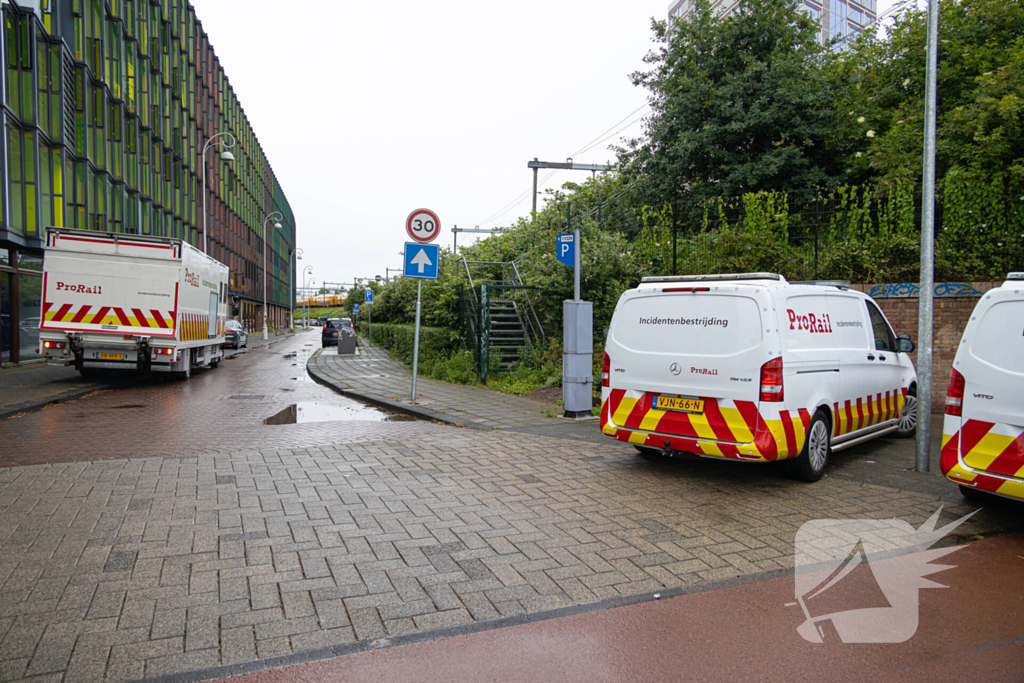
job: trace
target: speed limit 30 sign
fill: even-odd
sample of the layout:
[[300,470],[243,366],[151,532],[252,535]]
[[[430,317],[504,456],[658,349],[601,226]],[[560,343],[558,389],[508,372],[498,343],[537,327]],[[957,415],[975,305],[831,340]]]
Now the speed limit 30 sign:
[[408,235],[415,241],[421,243],[428,243],[437,238],[440,232],[440,222],[437,216],[433,211],[426,209],[417,209],[408,216],[406,226]]

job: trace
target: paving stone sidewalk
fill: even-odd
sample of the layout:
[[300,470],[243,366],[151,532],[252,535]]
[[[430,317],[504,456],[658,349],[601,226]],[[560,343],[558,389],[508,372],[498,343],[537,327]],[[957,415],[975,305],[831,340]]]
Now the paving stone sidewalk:
[[370,347],[361,337],[357,355],[338,355],[335,349],[328,347],[311,359],[308,368],[315,378],[335,388],[344,394],[416,413],[429,418],[477,429],[487,429],[564,424],[570,422],[560,417],[560,409],[520,396],[499,392],[480,386],[458,385],[420,376],[417,380],[417,400],[411,401],[411,370],[407,365],[390,357],[386,350],[378,346]]
[[[240,670],[223,667],[525,614],[674,589],[699,590],[720,582],[784,575],[792,569],[796,529],[809,519],[842,517],[901,518],[917,526],[945,502],[944,519],[970,511],[951,486],[944,496],[867,484],[834,475],[812,486],[790,481],[771,468],[712,461],[647,461],[617,443],[591,443],[527,434],[449,428],[443,435],[295,450],[266,450],[188,457],[57,464],[0,469],[0,680],[126,681],[180,674],[194,680]],[[999,530],[1007,514],[988,506],[959,529],[966,536]]]

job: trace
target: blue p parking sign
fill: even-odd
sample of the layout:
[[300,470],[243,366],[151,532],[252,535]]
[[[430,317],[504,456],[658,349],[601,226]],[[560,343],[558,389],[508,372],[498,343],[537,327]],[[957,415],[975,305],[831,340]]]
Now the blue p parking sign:
[[570,267],[575,268],[575,236],[572,232],[567,234],[560,234],[556,236],[556,257],[558,261]]
[[353,313],[358,313],[359,309],[359,304],[354,304],[353,309]]
[[369,304],[373,304],[373,290],[368,287],[365,291],[365,303]]

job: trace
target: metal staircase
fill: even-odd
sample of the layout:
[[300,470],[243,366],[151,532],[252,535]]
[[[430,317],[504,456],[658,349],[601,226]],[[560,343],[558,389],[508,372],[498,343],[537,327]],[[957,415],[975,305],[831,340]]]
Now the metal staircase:
[[521,358],[525,349],[531,348],[543,339],[543,331],[528,294],[531,287],[527,286],[519,273],[516,262],[495,262],[467,261],[464,257],[460,261],[463,280],[460,297],[460,314],[465,342],[474,349],[479,364],[481,380],[485,382],[489,372],[510,372]]

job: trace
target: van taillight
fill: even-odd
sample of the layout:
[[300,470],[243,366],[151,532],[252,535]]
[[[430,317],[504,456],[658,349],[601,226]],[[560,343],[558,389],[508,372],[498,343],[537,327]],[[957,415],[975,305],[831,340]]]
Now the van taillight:
[[45,341],[43,345],[45,349],[63,349],[65,345],[64,343],[60,342]]
[[610,359],[608,354],[604,352],[603,358],[602,381],[602,387],[610,387]]
[[965,387],[965,379],[959,372],[953,369],[950,376],[949,384],[946,401],[945,414],[953,416],[962,416],[962,405]]
[[172,355],[174,352],[174,350],[170,348],[154,348],[153,351],[154,355]]
[[760,381],[760,401],[765,402],[780,402],[784,400],[783,381],[783,362],[781,356],[765,363],[761,368]]
[[683,287],[679,288],[669,288],[661,290],[666,293],[672,293],[685,292],[689,293],[706,292],[710,291],[710,287]]

